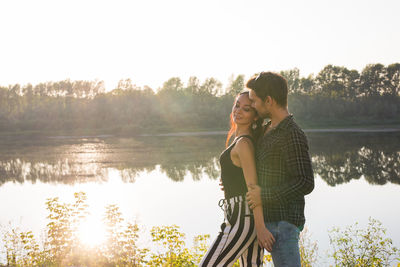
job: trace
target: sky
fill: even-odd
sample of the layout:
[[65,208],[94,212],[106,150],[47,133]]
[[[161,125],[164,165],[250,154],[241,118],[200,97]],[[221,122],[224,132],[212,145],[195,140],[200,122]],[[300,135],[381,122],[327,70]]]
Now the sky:
[[278,1],[260,0],[133,0],[94,1],[88,0],[1,0],[0,5],[0,85],[21,84],[65,80],[104,80],[107,90],[114,89],[120,79],[130,78],[135,85],[142,86],[147,85],[154,89],[162,86],[163,82],[173,77],[180,77],[184,83],[191,76],[196,76],[202,81],[208,77],[216,78],[226,85],[232,75],[244,74],[247,78],[259,71],[277,71],[299,68],[301,76],[315,75],[326,65],[331,64],[361,71],[367,64],[380,63],[386,65],[400,61],[400,31],[398,13],[400,9],[400,0],[333,0],[282,0]]

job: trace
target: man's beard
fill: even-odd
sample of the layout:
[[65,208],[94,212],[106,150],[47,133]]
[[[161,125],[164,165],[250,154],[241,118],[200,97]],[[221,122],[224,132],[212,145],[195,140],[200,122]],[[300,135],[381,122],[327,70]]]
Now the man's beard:
[[271,119],[271,113],[268,111],[267,110],[264,114],[260,114],[257,110],[257,114],[260,118],[267,119]]
[[266,111],[264,115],[264,118],[267,119],[271,119],[271,113],[268,111]]

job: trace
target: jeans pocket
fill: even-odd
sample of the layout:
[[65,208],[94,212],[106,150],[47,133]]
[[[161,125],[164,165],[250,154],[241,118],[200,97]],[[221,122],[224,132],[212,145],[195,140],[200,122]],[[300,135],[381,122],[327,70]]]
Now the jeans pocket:
[[288,239],[294,239],[299,240],[299,236],[300,232],[299,228],[295,225],[286,221],[280,221],[279,224],[279,231],[281,235],[286,237]]

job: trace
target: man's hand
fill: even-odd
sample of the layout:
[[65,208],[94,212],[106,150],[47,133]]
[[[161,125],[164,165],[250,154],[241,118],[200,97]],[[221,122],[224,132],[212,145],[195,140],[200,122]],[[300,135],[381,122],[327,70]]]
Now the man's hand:
[[262,204],[261,199],[261,188],[257,185],[248,185],[248,191],[246,195],[246,199],[251,209],[253,209],[257,206]]
[[256,227],[257,237],[259,245],[264,248],[269,252],[270,252],[272,251],[272,247],[275,242],[275,239],[270,231],[263,225],[263,226]]

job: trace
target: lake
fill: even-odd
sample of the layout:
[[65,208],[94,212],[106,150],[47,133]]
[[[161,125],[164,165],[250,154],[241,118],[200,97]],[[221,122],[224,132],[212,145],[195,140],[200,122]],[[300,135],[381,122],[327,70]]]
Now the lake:
[[[83,191],[87,193],[91,224],[82,240],[93,245],[101,241],[101,221],[107,204],[117,204],[126,220],[137,221],[141,229],[141,246],[151,246],[149,231],[152,226],[177,224],[186,235],[187,246],[191,246],[193,237],[199,234],[210,234],[212,239],[216,236],[223,219],[223,212],[217,204],[224,194],[219,187],[219,155],[224,148],[225,136],[221,134],[198,136],[149,136],[122,138],[109,136],[91,137],[70,137],[66,136],[34,138],[0,137],[0,224],[4,229],[10,224],[39,234],[47,224],[46,198],[57,197],[66,202],[72,201],[74,192]],[[387,236],[393,239],[395,246],[400,247],[400,218],[397,204],[400,200],[400,132],[382,133],[359,133],[307,132],[315,175],[315,189],[306,199],[306,225],[313,241],[317,241],[320,255],[319,265],[324,266],[329,260],[326,253],[330,249],[328,230],[335,226],[344,227],[358,222],[363,227],[367,225],[369,217],[380,220],[387,229]]]

